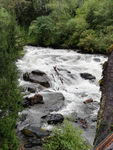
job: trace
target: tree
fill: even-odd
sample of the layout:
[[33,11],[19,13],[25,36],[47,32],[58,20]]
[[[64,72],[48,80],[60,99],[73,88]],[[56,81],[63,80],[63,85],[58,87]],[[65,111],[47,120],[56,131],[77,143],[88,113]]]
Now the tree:
[[54,41],[53,42],[54,28],[54,23],[50,17],[48,16],[43,16],[39,17],[31,23],[29,30],[30,37],[31,35],[34,39],[35,44],[46,46],[52,45]]
[[16,137],[16,132],[15,132],[17,117],[18,119],[18,111],[22,110],[21,109],[20,101],[22,100],[21,91],[18,86],[17,77],[18,79],[18,73],[16,67],[14,63],[19,53],[19,51],[22,47],[19,46],[23,46],[18,43],[18,35],[17,33],[19,32],[16,21],[14,16],[9,13],[5,8],[1,7],[0,8],[0,150],[16,150],[18,146],[18,141]]

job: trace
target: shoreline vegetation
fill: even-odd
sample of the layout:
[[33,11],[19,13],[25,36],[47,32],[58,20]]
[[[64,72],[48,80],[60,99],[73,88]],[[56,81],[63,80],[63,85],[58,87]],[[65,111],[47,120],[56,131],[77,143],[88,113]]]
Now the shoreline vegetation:
[[113,5],[112,0],[70,0],[32,0],[0,0],[0,67],[0,129],[0,150],[17,150],[18,146],[18,140],[16,136],[15,127],[16,129],[16,123],[18,119],[18,112],[23,109],[21,105],[22,97],[21,90],[18,86],[18,72],[16,67],[15,62],[21,55],[22,50],[24,45],[28,44],[46,47],[64,48],[77,49],[81,49],[86,52],[91,53],[95,53],[108,54],[108,47],[110,52],[112,51],[113,37],[113,15],[112,11],[113,9]]

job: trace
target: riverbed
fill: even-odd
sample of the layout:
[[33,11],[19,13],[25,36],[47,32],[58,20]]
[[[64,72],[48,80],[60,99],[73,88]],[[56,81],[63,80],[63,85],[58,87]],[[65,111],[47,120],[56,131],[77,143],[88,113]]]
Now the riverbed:
[[[90,144],[91,144],[92,146],[95,135],[96,127],[96,119],[99,108],[99,104],[101,96],[100,88],[99,85],[99,81],[102,77],[102,65],[107,59],[107,57],[103,55],[95,54],[82,54],[76,51],[71,50],[59,49],[45,48],[37,47],[27,46],[23,49],[25,50],[25,55],[20,59],[16,62],[17,67],[20,72],[19,85],[25,88],[27,86],[32,84],[32,85],[36,87],[36,89],[35,93],[30,94],[27,90],[25,91],[24,89],[24,93],[30,96],[35,94],[38,93],[49,93],[56,92],[61,93],[63,94],[65,99],[64,104],[59,110],[51,112],[52,113],[56,113],[61,114],[67,118],[71,118],[72,122],[76,125],[77,124],[84,130],[83,134]],[[46,73],[50,81],[50,87],[48,88],[40,88],[40,86],[23,80],[23,74],[27,72],[29,73],[37,69]],[[19,127],[17,128],[21,129],[30,124],[34,123],[34,124],[38,123],[37,118],[38,112],[36,107],[31,107],[23,111],[23,113],[29,114],[27,119],[22,123],[18,125]],[[80,75],[83,74],[89,74],[93,77],[92,79],[84,78]],[[51,129],[51,126],[47,124],[42,124],[43,128]],[[93,102],[86,104],[84,104],[85,101],[90,99],[94,100],[93,101]],[[85,127],[84,127],[82,122],[84,121],[85,120],[87,126]]]

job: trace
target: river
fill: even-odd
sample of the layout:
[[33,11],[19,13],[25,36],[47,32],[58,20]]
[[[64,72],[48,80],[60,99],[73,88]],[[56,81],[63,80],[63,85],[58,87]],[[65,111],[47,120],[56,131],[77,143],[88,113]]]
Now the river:
[[[87,122],[88,127],[82,130],[84,130],[83,135],[86,137],[90,144],[92,144],[94,139],[96,128],[96,118],[99,107],[99,104],[101,95],[99,85],[99,80],[101,79],[102,71],[102,64],[108,59],[105,56],[97,54],[83,54],[76,52],[78,51],[69,50],[45,48],[37,47],[27,46],[23,49],[25,49],[25,55],[20,59],[16,62],[16,64],[21,74],[20,78],[19,79],[19,85],[24,87],[27,84],[33,84],[23,80],[22,75],[23,74],[38,69],[46,73],[50,80],[50,83],[51,87],[47,89],[43,89],[39,90],[37,86],[37,91],[44,92],[60,92],[64,95],[65,99],[65,103],[63,107],[58,111],[56,112],[65,116],[66,117],[72,117],[73,113],[78,118],[85,119]],[[92,75],[97,79],[94,80],[87,80],[81,77],[80,73],[88,73]],[[31,113],[33,118],[35,118],[37,113],[37,109],[34,109],[34,107],[32,107],[27,109],[22,113]],[[85,104],[83,102],[88,99],[93,99],[93,103]],[[28,122],[27,121],[18,127],[28,126]],[[43,125],[44,127],[49,128],[51,127],[47,125]],[[79,121],[78,125],[82,128],[82,127]]]

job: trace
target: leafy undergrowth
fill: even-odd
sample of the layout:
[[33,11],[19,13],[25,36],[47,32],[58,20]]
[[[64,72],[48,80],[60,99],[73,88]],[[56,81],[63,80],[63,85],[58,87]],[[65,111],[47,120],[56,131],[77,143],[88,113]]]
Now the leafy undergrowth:
[[64,124],[60,126],[60,125],[54,128],[52,133],[54,134],[43,144],[44,150],[87,150],[91,148],[92,147],[87,144],[84,139],[81,135],[82,134],[81,130],[77,127],[76,128],[71,124],[67,122],[69,121],[64,121]]

